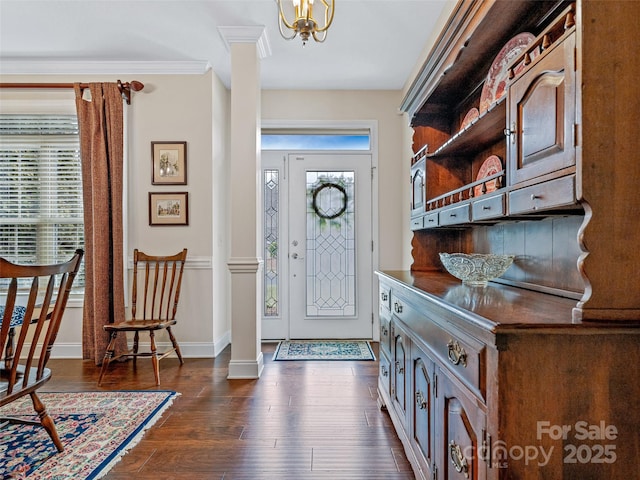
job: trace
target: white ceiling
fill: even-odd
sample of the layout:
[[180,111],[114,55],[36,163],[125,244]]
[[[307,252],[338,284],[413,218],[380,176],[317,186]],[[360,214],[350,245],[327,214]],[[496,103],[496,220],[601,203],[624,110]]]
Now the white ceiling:
[[418,61],[443,10],[451,11],[454,0],[336,0],[336,14],[325,43],[310,42],[303,48],[300,38],[288,42],[280,36],[277,24],[277,4],[273,0],[0,0],[0,74],[112,74],[123,76],[150,73],[197,73],[212,68],[226,86],[230,87],[230,57],[217,26],[264,26],[271,55],[261,61],[261,85],[265,89],[401,89]]

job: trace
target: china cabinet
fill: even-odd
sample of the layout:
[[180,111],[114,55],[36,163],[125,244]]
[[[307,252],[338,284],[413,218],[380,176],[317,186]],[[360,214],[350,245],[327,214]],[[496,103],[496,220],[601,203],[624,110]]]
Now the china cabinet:
[[[640,172],[640,127],[635,119],[638,105],[635,83],[640,76],[640,61],[631,53],[640,40],[636,25],[640,10],[640,2],[606,1],[485,0],[459,2],[401,102],[413,130],[413,155],[410,168],[411,219],[413,264],[410,271],[378,271],[380,290],[380,405],[387,408],[418,479],[636,478],[639,452],[640,413],[627,399],[640,397],[640,283],[635,280],[640,269],[640,199],[636,187]],[[484,287],[468,287],[443,271],[438,252],[515,254],[515,261],[503,276]]]

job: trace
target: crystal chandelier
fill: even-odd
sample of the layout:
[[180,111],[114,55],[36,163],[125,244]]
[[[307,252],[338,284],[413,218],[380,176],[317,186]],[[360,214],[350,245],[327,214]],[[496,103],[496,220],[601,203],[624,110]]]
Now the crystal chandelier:
[[[313,14],[314,0],[290,0],[295,14],[295,19],[291,22],[288,21],[282,5],[283,0],[276,0],[279,10],[279,16],[278,23],[280,32],[284,39],[290,40],[300,35],[304,46],[311,35],[316,42],[323,42],[326,38],[327,31],[333,21],[335,0],[319,0],[319,4],[324,10],[324,25],[320,26],[315,18]],[[291,35],[286,35],[284,27],[292,31]],[[289,14],[292,8],[288,8]],[[284,1],[288,4],[288,0]]]

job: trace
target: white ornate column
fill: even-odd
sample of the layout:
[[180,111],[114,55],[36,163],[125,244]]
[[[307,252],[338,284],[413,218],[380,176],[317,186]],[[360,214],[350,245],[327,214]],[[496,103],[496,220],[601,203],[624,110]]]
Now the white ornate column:
[[228,379],[259,378],[264,367],[261,349],[261,311],[262,267],[261,248],[262,244],[260,131],[261,111],[260,59],[268,55],[269,49],[264,27],[219,27],[220,32],[231,53],[230,175],[230,198],[231,250],[228,265],[231,275],[231,356]]

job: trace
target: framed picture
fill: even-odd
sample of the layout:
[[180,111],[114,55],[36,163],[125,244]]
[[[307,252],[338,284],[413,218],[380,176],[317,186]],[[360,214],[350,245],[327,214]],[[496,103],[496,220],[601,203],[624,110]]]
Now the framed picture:
[[149,225],[154,226],[183,226],[188,225],[188,192],[149,192]]
[[151,142],[152,160],[152,185],[187,185],[187,150],[186,142]]

